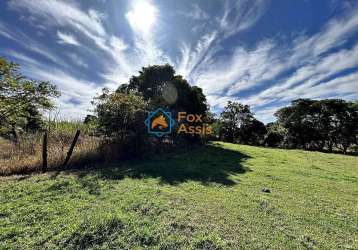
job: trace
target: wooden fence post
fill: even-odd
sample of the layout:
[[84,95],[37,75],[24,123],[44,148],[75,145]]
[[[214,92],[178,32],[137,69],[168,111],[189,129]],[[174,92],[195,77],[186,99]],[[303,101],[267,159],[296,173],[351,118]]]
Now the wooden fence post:
[[63,167],[65,167],[69,161],[71,156],[73,152],[73,150],[75,146],[80,134],[80,130],[77,130],[74,138],[71,145],[66,157],[66,158],[63,164]]
[[47,149],[48,139],[48,135],[47,131],[46,131],[43,136],[42,158],[43,162],[42,169],[43,172],[46,172],[47,170]]

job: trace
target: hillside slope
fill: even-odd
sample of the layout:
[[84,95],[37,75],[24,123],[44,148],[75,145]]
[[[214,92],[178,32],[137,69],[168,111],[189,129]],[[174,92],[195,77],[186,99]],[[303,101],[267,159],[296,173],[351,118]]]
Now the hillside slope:
[[265,248],[306,249],[316,248],[333,249],[341,248],[358,249],[358,157],[293,150],[272,149],[222,143],[214,143],[205,147],[173,154],[159,155],[155,158],[132,162],[116,163],[83,171],[52,173],[30,176],[9,177],[0,179],[0,248],[34,249],[43,246],[47,248],[136,248],[173,249],[180,248],[213,249],[229,248],[261,249]]

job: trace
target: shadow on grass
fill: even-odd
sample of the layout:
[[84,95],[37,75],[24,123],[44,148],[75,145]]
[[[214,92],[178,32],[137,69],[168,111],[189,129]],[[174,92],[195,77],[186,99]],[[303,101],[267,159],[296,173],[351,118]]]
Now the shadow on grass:
[[214,145],[207,145],[205,146],[182,150],[178,152],[152,156],[147,159],[114,163],[109,164],[104,167],[100,166],[89,171],[83,171],[75,172],[80,179],[84,179],[88,175],[94,175],[98,178],[109,180],[119,180],[126,177],[135,179],[152,178],[158,178],[161,184],[169,184],[174,185],[191,180],[200,182],[204,184],[216,183],[229,186],[237,183],[229,178],[230,175],[241,174],[251,170],[242,165],[243,161],[249,158],[247,155]]

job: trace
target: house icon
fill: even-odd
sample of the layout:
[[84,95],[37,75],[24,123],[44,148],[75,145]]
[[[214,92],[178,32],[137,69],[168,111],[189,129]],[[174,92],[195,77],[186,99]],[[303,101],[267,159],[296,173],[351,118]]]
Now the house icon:
[[148,112],[148,116],[144,122],[147,128],[148,133],[154,135],[158,137],[162,137],[163,135],[170,134],[175,123],[176,122],[172,119],[171,112],[167,112],[161,108],[159,108],[153,112]]

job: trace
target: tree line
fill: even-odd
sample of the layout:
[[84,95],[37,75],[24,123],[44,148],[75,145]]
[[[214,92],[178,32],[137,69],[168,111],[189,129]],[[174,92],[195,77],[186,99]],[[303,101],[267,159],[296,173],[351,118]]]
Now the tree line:
[[[192,86],[181,76],[176,74],[172,66],[166,64],[143,67],[139,74],[130,78],[128,83],[120,85],[116,90],[103,89],[92,101],[94,112],[85,118],[84,123],[95,129],[93,134],[107,139],[127,155],[140,155],[143,151],[153,147],[152,143],[170,142],[177,145],[187,145],[204,142],[210,139],[218,139],[229,142],[253,145],[288,148],[298,148],[310,150],[330,151],[339,150],[344,153],[357,148],[358,128],[358,102],[335,99],[320,100],[300,99],[292,101],[290,106],[279,109],[275,114],[277,121],[265,125],[255,117],[249,106],[236,102],[228,102],[226,106],[218,116],[212,114],[202,89],[196,86]],[[20,73],[19,66],[0,57],[0,135],[7,137],[15,141],[18,133],[32,133],[45,130],[45,120],[43,116],[43,110],[54,108],[53,100],[60,95],[56,87],[48,82],[29,80]],[[205,122],[212,125],[215,135],[211,136],[180,134],[172,134],[162,138],[154,140],[146,132],[144,121],[147,112],[154,110],[159,107],[168,110],[175,116],[179,112],[184,111],[188,113],[204,115]]]
[[249,106],[236,102],[229,102],[215,122],[215,127],[219,138],[225,141],[244,144],[288,148],[296,148],[308,150],[329,151],[338,150],[346,154],[349,149],[356,152],[358,143],[358,101],[347,101],[339,99],[326,99],[322,100],[298,99],[291,102],[290,106],[279,109],[274,114],[277,120],[266,125],[256,119],[251,111]]

